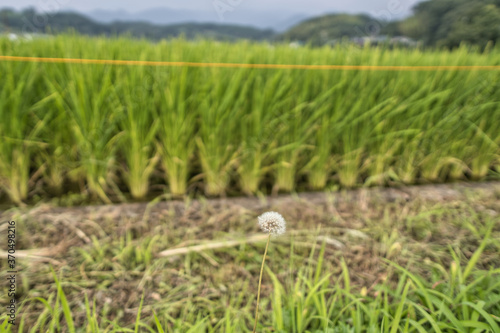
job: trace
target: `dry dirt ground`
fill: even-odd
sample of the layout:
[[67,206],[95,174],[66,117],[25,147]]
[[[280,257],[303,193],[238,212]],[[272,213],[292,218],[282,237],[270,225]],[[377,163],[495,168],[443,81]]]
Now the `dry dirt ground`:
[[[270,264],[280,279],[286,280],[288,267],[315,258],[309,254],[326,243],[325,268],[334,276],[340,274],[340,261],[343,257],[348,265],[355,288],[365,288],[368,295],[379,281],[387,279],[388,271],[383,259],[389,259],[405,266],[418,262],[436,262],[446,267],[450,260],[446,249],[457,249],[464,258],[470,257],[481,241],[479,236],[488,223],[494,222],[493,237],[500,243],[500,182],[468,184],[431,185],[385,189],[364,189],[331,193],[307,193],[261,198],[238,198],[171,201],[63,208],[43,204],[36,207],[12,209],[0,213],[0,234],[5,235],[8,220],[17,220],[17,255],[19,268],[18,296],[21,300],[33,297],[49,298],[56,291],[51,266],[62,281],[70,303],[75,309],[82,304],[84,296],[101,304],[109,317],[133,322],[141,295],[145,295],[145,315],[167,303],[171,312],[174,304],[182,306],[182,300],[195,295],[210,299],[221,299],[233,292],[246,288],[253,292],[256,286],[253,281],[259,270],[263,244],[256,221],[257,215],[270,210],[280,212],[287,221],[287,235],[273,241],[270,250]],[[500,267],[500,246],[487,249],[478,265],[483,268]],[[28,322],[35,319],[44,308],[40,305],[29,305],[24,309]],[[269,281],[264,281],[263,296],[269,295],[272,289]],[[213,248],[206,250],[188,247],[208,244]],[[425,276],[426,272],[417,265],[413,267]],[[1,292],[0,303],[6,302],[5,293]],[[85,313],[81,315],[75,323],[83,322]],[[7,268],[2,260],[2,271]]]

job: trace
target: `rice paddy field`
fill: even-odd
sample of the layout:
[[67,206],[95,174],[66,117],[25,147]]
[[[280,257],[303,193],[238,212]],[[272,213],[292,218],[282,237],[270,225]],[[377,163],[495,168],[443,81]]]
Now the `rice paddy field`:
[[[17,204],[64,196],[79,200],[110,202],[147,199],[162,194],[173,196],[200,194],[211,196],[269,193],[466,180],[498,179],[500,168],[500,71],[485,70],[449,71],[389,71],[204,68],[10,62],[0,61],[1,94],[0,99],[0,181],[2,201]],[[344,47],[312,49],[307,47],[294,48],[284,45],[174,40],[157,43],[137,40],[88,38],[68,35],[29,41],[0,40],[0,55],[129,60],[268,64],[428,66],[433,65],[500,65],[500,50],[493,49],[481,54],[466,48],[449,51]]]
[[[3,240],[15,220],[16,276],[16,323],[9,324],[9,284],[0,286],[0,333],[29,332],[152,332],[185,333],[252,332],[257,302],[261,308],[256,332],[305,333],[500,332],[500,70],[422,70],[422,66],[500,66],[500,49],[494,47],[481,53],[465,47],[451,51],[344,46],[314,48],[262,43],[171,40],[154,43],[145,40],[95,38],[65,35],[41,39],[12,41],[0,37],[0,56],[210,63],[316,65],[417,66],[410,70],[314,70],[283,68],[242,68],[21,62],[0,60],[0,247],[2,279],[9,274],[8,249]],[[258,229],[257,216],[268,211],[280,212],[287,222],[287,233],[271,240],[266,258],[264,254],[267,236]],[[264,263],[262,290],[257,286],[263,257]]]

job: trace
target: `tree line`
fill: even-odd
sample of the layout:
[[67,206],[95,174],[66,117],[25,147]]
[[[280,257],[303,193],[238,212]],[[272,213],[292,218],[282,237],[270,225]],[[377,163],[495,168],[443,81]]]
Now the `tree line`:
[[7,31],[35,33],[62,32],[73,30],[79,33],[91,35],[129,35],[135,37],[157,40],[165,38],[183,36],[187,38],[201,37],[222,40],[248,39],[253,40],[286,41],[299,41],[303,43],[320,46],[335,40],[349,39],[360,37],[383,35],[392,36],[407,36],[427,46],[453,48],[465,43],[485,48],[489,44],[496,44],[500,39],[500,0],[429,0],[417,4],[414,8],[411,16],[402,20],[381,22],[380,29],[372,29],[371,22],[378,22],[375,18],[365,15],[335,14],[325,15],[305,20],[282,34],[276,34],[273,30],[234,25],[212,24],[198,24],[192,23],[168,25],[157,25],[144,22],[115,22],[108,24],[98,23],[78,13],[63,13],[41,14],[32,9],[28,9],[18,12],[8,9],[0,10],[0,30]]

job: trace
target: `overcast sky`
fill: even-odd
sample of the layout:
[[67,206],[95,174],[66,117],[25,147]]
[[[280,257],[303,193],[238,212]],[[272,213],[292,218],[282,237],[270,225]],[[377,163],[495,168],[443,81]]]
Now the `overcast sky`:
[[200,0],[144,0],[140,1],[134,0],[0,0],[0,7],[12,7],[18,9],[30,6],[45,12],[45,8],[63,10],[72,9],[84,12],[88,12],[96,9],[115,10],[123,9],[132,12],[136,12],[157,7],[162,7],[182,9],[210,10],[215,11],[215,7],[219,4],[219,9],[224,8],[224,4],[233,10],[247,10],[268,12],[273,11],[279,11],[292,13],[315,14],[334,12],[367,13],[377,17],[392,19],[407,15],[414,4],[423,0],[355,0],[343,1],[313,0]]

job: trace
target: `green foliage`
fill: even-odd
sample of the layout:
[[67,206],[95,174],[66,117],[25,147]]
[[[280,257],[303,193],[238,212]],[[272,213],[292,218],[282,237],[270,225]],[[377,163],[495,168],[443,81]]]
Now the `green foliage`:
[[16,64],[7,68],[7,63],[0,63],[0,70],[3,84],[0,93],[0,113],[3,120],[0,123],[0,187],[6,192],[13,202],[20,203],[28,198],[31,174],[30,170],[35,151],[41,151],[46,145],[40,137],[41,130],[47,123],[47,115],[39,110],[39,105],[43,103],[43,99],[36,98],[32,93],[40,92],[42,77],[35,67]]
[[423,40],[427,45],[438,46],[444,46],[450,48],[458,47],[462,43],[466,43],[472,45],[477,45],[484,49],[491,42],[495,43],[500,40],[500,3],[496,0],[479,0],[475,1],[459,0],[433,0],[423,2],[416,5],[414,9],[415,15],[401,22],[400,29],[404,34],[417,39]]
[[242,39],[261,41],[296,41],[315,46],[322,46],[357,37],[371,37],[384,36],[377,42],[386,41],[385,36],[407,36],[422,42],[425,46],[455,48],[464,43],[486,49],[490,43],[495,44],[500,40],[500,2],[496,0],[426,0],[415,5],[413,15],[403,20],[388,21],[362,14],[356,15],[335,13],[307,19],[281,34],[277,34],[272,31],[236,25],[206,24],[185,23],[161,26],[144,22],[115,22],[108,24],[97,23],[80,14],[68,12],[46,13],[38,13],[32,8],[18,12],[8,9],[0,10],[0,31],[36,33],[64,33],[70,31],[93,36],[127,36],[157,40],[182,36],[189,39],[201,37],[218,40],[231,41]]

